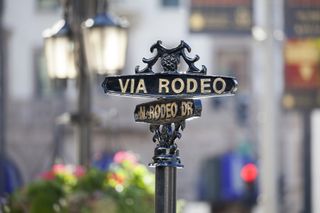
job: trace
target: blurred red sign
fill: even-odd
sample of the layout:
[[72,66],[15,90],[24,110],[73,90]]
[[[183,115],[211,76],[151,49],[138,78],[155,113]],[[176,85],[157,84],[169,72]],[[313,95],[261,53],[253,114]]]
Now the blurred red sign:
[[304,39],[302,40],[289,40],[286,42],[284,55],[285,61],[284,65],[285,79],[285,92],[282,100],[284,108],[289,109],[308,109],[315,108],[320,106],[320,39]]

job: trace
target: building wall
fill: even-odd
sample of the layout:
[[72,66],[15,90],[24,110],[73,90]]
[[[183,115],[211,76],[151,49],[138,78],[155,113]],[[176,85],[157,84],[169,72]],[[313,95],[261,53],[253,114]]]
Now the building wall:
[[5,1],[5,8],[4,25],[11,34],[8,47],[9,51],[8,62],[8,79],[10,83],[8,85],[9,98],[15,100],[29,100],[33,98],[34,86],[34,76],[33,53],[34,49],[42,46],[42,31],[50,26],[59,19],[60,15],[59,10],[45,11],[37,8],[37,0],[26,0],[22,1],[16,0]]

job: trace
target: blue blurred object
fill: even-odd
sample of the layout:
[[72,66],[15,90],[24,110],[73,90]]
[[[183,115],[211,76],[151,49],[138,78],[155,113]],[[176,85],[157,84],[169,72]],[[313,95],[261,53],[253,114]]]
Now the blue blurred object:
[[243,191],[243,185],[240,178],[240,174],[241,168],[244,163],[244,158],[237,154],[238,153],[234,153],[230,152],[232,153],[227,153],[221,156],[220,159],[221,169],[220,173],[221,179],[220,177],[221,183],[220,198],[225,201],[235,201],[241,198]]
[[107,171],[108,170],[110,165],[113,161],[113,159],[114,153],[104,152],[100,153],[99,153],[96,155],[92,164],[92,166],[98,169],[103,171]]
[[206,160],[203,165],[199,178],[198,191],[198,196],[199,200],[206,201],[212,203],[242,202],[247,195],[248,188],[245,182],[241,178],[240,173],[243,166],[249,163],[254,163],[253,157],[249,155],[246,155],[238,151],[232,151],[219,156],[212,157]]
[[6,159],[0,158],[0,172],[5,175],[3,175],[4,180],[4,184],[1,184],[0,193],[1,197],[6,195],[7,194],[14,192],[18,187],[22,186],[23,182],[22,179],[21,174],[18,168],[14,162],[8,159]]

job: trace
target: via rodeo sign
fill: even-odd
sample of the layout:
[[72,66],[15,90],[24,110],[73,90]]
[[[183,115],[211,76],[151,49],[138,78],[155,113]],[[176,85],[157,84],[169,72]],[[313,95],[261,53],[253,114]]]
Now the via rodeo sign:
[[[193,59],[187,56],[184,50],[191,51],[189,45],[182,41],[178,47],[172,49],[168,49],[163,46],[161,41],[159,41],[151,47],[150,51],[158,50],[156,55],[149,59],[143,58],[143,62],[148,65],[140,71],[138,65],[135,70],[135,75],[114,76],[106,77],[102,85],[106,93],[129,96],[157,98],[159,101],[138,105],[135,110],[134,115],[136,122],[145,122],[158,125],[177,122],[193,117],[200,117],[202,108],[200,100],[195,100],[192,98],[201,97],[208,97],[232,95],[237,91],[237,83],[234,78],[221,76],[212,76],[206,75],[206,67],[203,65],[201,70],[195,67],[194,63],[200,59],[197,54]],[[178,66],[182,58],[188,66],[188,70],[184,71],[178,71]],[[159,59],[163,70],[160,72],[155,73],[152,68]]]

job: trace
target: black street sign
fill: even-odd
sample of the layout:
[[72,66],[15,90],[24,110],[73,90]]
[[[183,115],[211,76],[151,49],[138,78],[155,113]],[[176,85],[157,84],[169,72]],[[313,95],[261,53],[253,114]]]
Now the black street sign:
[[311,110],[320,106],[320,90],[301,91],[297,90],[286,90],[282,98],[282,106],[287,110],[294,110],[292,109],[301,110]]
[[134,117],[136,122],[144,122],[148,123],[161,125],[162,124],[180,122],[187,119],[195,117],[200,117],[202,109],[201,101],[193,99],[164,99],[156,101],[141,104],[136,106],[134,113]]
[[253,0],[216,0],[212,1],[196,0],[192,0],[190,6],[189,28],[192,33],[207,33],[229,35],[251,35],[251,31],[253,20]]
[[[143,58],[143,62],[147,64],[147,65],[144,69],[140,70],[138,65],[135,70],[136,75],[112,76],[106,77],[102,85],[104,89],[105,93],[110,93],[129,96],[138,96],[160,98],[181,98],[204,97],[220,96],[233,95],[237,90],[238,83],[234,78],[222,76],[207,76],[206,73],[207,69],[203,65],[201,70],[193,64],[200,59],[197,54],[193,59],[186,55],[186,51],[190,52],[191,48],[183,40],[178,47],[170,49],[163,47],[161,41],[159,41],[150,47],[150,52],[157,51],[156,55],[149,59]],[[178,66],[182,58],[188,66],[188,70],[184,71],[178,71]],[[159,59],[163,70],[160,72],[155,73],[152,69]]]
[[104,91],[107,93],[113,93],[121,95],[134,96],[143,96],[159,98],[177,98],[206,97],[224,95],[230,95],[234,94],[237,88],[237,83],[234,78],[219,76],[212,76],[189,74],[179,74],[177,71],[172,73],[164,73],[142,74],[138,75],[116,76],[106,77],[106,78],[103,84]]

